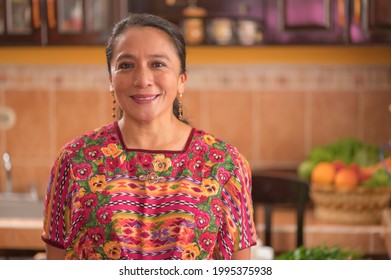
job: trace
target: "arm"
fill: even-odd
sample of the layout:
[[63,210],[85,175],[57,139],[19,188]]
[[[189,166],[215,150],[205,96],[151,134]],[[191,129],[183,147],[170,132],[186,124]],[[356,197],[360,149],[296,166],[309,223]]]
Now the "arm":
[[65,258],[65,250],[63,249],[58,248],[50,245],[46,243],[46,259],[49,260],[64,260]]
[[232,256],[232,260],[250,260],[251,258],[251,247],[249,247],[244,249],[233,253]]

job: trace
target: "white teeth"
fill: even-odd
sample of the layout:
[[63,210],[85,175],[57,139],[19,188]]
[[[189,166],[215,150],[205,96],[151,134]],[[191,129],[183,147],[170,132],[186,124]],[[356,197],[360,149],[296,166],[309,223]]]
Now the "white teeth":
[[157,97],[155,96],[150,97],[143,98],[137,97],[132,97],[135,99],[141,101],[148,101],[153,99]]

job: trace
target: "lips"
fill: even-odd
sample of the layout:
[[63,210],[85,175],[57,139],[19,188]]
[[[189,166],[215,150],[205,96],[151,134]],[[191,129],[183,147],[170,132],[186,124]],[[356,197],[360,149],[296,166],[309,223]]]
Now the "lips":
[[152,102],[160,95],[135,95],[133,96],[130,97],[137,103],[140,104],[147,104]]

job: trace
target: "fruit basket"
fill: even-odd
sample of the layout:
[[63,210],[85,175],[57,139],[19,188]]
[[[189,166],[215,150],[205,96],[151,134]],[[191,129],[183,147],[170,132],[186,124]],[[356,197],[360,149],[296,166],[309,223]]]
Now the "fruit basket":
[[317,147],[312,150],[308,158],[298,168],[298,174],[301,179],[306,180],[310,183],[310,198],[313,204],[314,214],[317,219],[325,222],[351,224],[375,224],[381,221],[382,211],[386,208],[391,206],[391,156],[388,150],[391,146],[391,142],[382,147],[367,144],[354,139],[343,139],[341,141],[324,146]]
[[314,206],[314,214],[316,218],[323,221],[332,223],[355,224],[378,224],[381,220],[382,211],[389,206],[391,199],[391,187],[367,188],[361,188],[359,187],[353,190],[337,190],[333,187],[318,186],[313,184],[312,183],[310,191],[310,197]]

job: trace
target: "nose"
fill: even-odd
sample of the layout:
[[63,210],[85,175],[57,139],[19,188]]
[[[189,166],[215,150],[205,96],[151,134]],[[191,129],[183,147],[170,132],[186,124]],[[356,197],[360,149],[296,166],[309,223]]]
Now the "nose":
[[135,71],[133,85],[136,87],[141,88],[145,88],[151,85],[152,83],[152,75],[151,71],[148,67],[142,66],[140,66],[135,69]]

